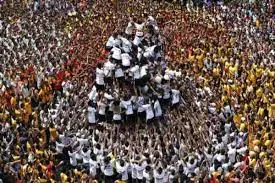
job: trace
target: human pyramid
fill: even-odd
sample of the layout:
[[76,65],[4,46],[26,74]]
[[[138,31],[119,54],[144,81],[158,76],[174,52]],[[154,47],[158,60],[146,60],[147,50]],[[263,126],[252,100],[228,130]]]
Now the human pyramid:
[[164,122],[164,111],[177,109],[181,101],[180,91],[178,85],[175,85],[175,81],[181,76],[181,70],[169,70],[166,66],[163,54],[163,43],[160,38],[159,31],[156,20],[151,16],[144,22],[135,22],[131,20],[126,28],[125,32],[115,32],[108,40],[106,44],[106,48],[109,52],[108,60],[104,63],[99,63],[96,69],[96,80],[93,88],[89,95],[89,123],[93,124],[97,122],[113,122],[116,124],[126,123],[131,124],[138,122],[151,124],[155,121],[160,121]]
[[36,1],[0,1],[0,159],[0,182],[60,182],[64,183],[83,182],[210,182],[274,182],[274,117],[275,113],[274,86],[274,23],[273,7],[270,0],[264,0],[253,3],[240,1],[221,4],[206,4],[201,8],[187,0],[186,8],[178,4],[165,1],[145,1],[141,0],[113,1],[90,1],[38,0]]

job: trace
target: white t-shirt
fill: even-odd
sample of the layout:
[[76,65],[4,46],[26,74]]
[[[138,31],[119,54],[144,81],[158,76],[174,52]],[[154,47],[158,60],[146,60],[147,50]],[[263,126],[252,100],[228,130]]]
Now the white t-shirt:
[[155,169],[153,175],[154,173],[154,183],[163,183],[164,177],[164,172],[163,170],[161,174],[159,174]]
[[140,72],[139,67],[140,66],[136,65],[130,69],[130,73],[131,71],[133,74],[134,79],[140,79]]
[[111,49],[112,54],[112,58],[116,59],[117,60],[121,60],[121,50],[119,48],[115,47]]
[[101,102],[99,102],[98,105],[99,111],[97,112],[101,115],[105,115],[107,105]]
[[145,51],[143,55],[144,57],[148,58],[153,57],[153,59],[156,55],[156,52],[155,54],[154,50],[156,46],[155,44],[154,46],[148,47]]
[[112,176],[114,173],[113,169],[114,167],[114,160],[112,160],[107,164],[102,166],[101,168],[103,171],[104,175],[108,176]]
[[122,65],[127,67],[130,66],[130,60],[132,59],[130,55],[128,53],[125,53],[121,54],[122,61]]
[[98,68],[96,68],[96,83],[99,85],[104,85],[104,71],[102,69]]
[[172,104],[176,104],[180,102],[180,91],[178,90],[172,89]]
[[122,119],[121,116],[121,114],[114,114],[113,116],[113,120],[117,120],[117,121]]
[[170,97],[170,87],[167,85],[163,85],[162,87],[164,91],[163,95],[163,99],[169,99]]
[[143,177],[145,178],[146,182],[146,183],[150,183],[153,178],[152,175],[151,176],[149,172],[146,172],[145,168],[143,172]]
[[146,111],[146,120],[149,120],[153,118],[154,116],[154,114],[151,104],[145,104],[147,105],[142,105],[142,106]]
[[91,91],[88,95],[89,99],[95,101],[96,99],[97,91],[96,90],[96,86],[94,85]]
[[140,96],[139,96],[136,101],[136,102],[138,106],[138,111],[136,111],[140,113],[145,111],[145,110],[142,106],[144,103],[144,97]]
[[121,107],[125,108],[126,110],[125,114],[128,115],[134,114],[133,113],[133,108],[132,101],[130,100],[126,101],[121,101]]
[[147,75],[147,70],[148,66],[144,65],[146,66],[142,66],[140,70],[140,77],[142,77],[146,75]]
[[139,32],[143,32],[143,29],[145,24],[144,23],[138,24],[139,23],[134,23],[135,27],[138,33]]
[[90,160],[90,158],[91,150],[89,150],[86,152],[81,151],[82,156],[83,160],[83,164],[89,164]]
[[162,111],[161,106],[158,100],[157,99],[154,103],[154,108],[155,116],[158,117],[162,116]]
[[95,117],[96,109],[92,107],[88,107],[88,122],[91,123],[95,123],[96,121]]
[[134,26],[136,26],[131,23],[133,22],[129,22],[126,28],[125,33],[129,35],[133,34]]
[[62,154],[63,152],[64,144],[56,142],[55,141],[56,145],[56,149],[57,153]]
[[143,178],[143,170],[145,169],[146,165],[147,164],[142,163],[142,165],[135,164],[137,172],[137,179],[142,180]]
[[128,181],[128,174],[127,170],[129,165],[128,163],[124,163],[126,164],[122,167],[123,166],[120,166],[119,162],[116,162],[116,169],[118,173],[122,175],[122,180],[126,181],[127,179]]
[[124,73],[122,69],[123,68],[117,67],[119,68],[116,68],[115,72],[115,76],[116,78],[123,77],[124,77]]
[[121,41],[120,40],[116,38],[116,39],[112,36],[110,37],[109,38],[106,44],[107,47],[112,47],[116,45],[119,45]]
[[90,173],[93,177],[94,176],[96,175],[96,171],[98,167],[98,165],[97,161],[93,161],[91,158],[89,161],[90,168],[89,171],[90,169]]
[[134,41],[133,39],[133,44],[137,46],[141,43],[142,39],[141,37],[135,36]]
[[70,153],[72,152],[68,152],[68,153],[70,157],[70,164],[73,166],[77,166],[76,153],[77,152]]
[[132,47],[132,43],[128,40],[125,38],[121,37],[122,43],[122,49],[127,53],[131,52]]
[[132,167],[131,172],[131,174],[133,179],[137,179],[137,173],[136,164],[135,163],[131,163],[131,169]]
[[114,64],[108,60],[108,61],[104,63],[104,75],[107,77],[112,77],[112,72],[115,68],[115,64]]

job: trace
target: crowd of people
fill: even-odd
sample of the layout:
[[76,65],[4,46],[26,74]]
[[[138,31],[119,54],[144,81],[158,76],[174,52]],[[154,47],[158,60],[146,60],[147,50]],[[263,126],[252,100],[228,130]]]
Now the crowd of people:
[[275,115],[274,76],[274,8],[270,0],[264,0],[256,3],[242,2],[205,6],[198,8],[188,4],[187,8],[170,3],[154,1],[128,1],[131,3],[91,1],[44,1],[25,2],[6,7],[5,2],[1,6],[0,31],[0,106],[0,181],[5,182],[172,182],[274,182],[274,119]]

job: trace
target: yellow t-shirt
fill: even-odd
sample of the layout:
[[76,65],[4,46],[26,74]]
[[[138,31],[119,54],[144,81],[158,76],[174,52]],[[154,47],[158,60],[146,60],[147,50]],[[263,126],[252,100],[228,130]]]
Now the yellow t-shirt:
[[237,67],[236,67],[232,65],[232,66],[229,67],[229,71],[230,75],[234,76],[237,71]]
[[55,141],[57,138],[57,132],[55,128],[49,128],[50,133],[50,137],[51,141]]
[[263,70],[262,68],[257,68],[256,71],[256,77],[258,78],[262,76]]
[[12,97],[11,100],[11,104],[14,108],[16,106],[17,102],[17,101],[16,97]]
[[260,88],[256,91],[256,96],[259,98],[261,98],[263,94],[263,90],[264,89]]
[[262,116],[263,116],[264,110],[264,108],[260,107],[259,107],[257,115]]
[[219,76],[220,70],[219,68],[214,68],[213,71],[213,75],[215,76]]
[[68,176],[66,174],[62,173],[61,172],[60,177],[62,183],[66,183],[68,178]]

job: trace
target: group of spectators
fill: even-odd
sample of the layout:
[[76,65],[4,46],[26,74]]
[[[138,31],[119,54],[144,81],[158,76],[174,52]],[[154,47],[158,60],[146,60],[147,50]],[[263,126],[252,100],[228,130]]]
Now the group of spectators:
[[256,3],[242,2],[205,6],[198,8],[188,4],[187,8],[165,2],[130,1],[128,7],[126,2],[76,1],[51,1],[17,2],[11,6],[2,3],[0,26],[0,160],[0,181],[5,182],[184,182],[274,182],[274,120],[275,114],[274,75],[274,8],[270,0],[264,0]]

